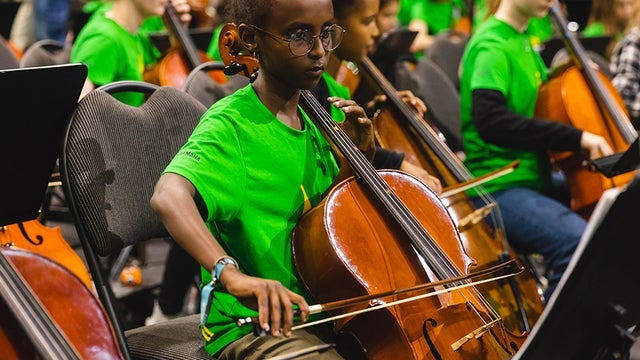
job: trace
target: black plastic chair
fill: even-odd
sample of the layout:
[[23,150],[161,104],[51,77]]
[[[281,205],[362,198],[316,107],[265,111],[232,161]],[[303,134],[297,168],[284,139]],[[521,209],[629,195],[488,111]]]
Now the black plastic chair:
[[54,65],[64,64],[69,63],[70,60],[71,46],[65,44],[56,40],[50,39],[44,39],[46,40],[41,40],[31,45],[24,53],[19,63],[19,67],[32,67]]
[[460,85],[459,72],[459,67],[467,43],[469,39],[469,35],[455,30],[450,30],[437,34],[433,43],[427,52],[426,57],[439,67],[448,77],[457,90]]
[[249,83],[248,78],[238,75],[229,77],[225,84],[221,84],[216,82],[209,76],[208,71],[223,70],[225,66],[224,63],[217,61],[210,61],[201,64],[194,68],[189,74],[185,80],[182,90],[191,95],[207,107],[209,107],[217,101]]
[[[211,360],[211,356],[205,351],[198,329],[199,315],[191,315],[148,326],[125,330],[116,307],[115,297],[100,257],[114,254],[142,241],[170,236],[150,207],[149,201],[160,174],[194,129],[206,108],[189,94],[174,88],[133,81],[122,81],[105,85],[90,92],[79,102],[67,128],[61,156],[61,173],[65,193],[98,295],[112,320],[119,342],[127,358],[140,359],[175,359],[182,358]],[[111,94],[123,91],[139,91],[148,94],[147,100],[139,107],[133,107],[116,100]]]
[[444,137],[446,143],[453,152],[463,152],[460,113],[460,94],[443,70],[427,57],[423,57],[415,64],[406,61],[397,63],[394,75],[396,88],[400,90],[410,90],[424,101],[427,107],[426,119],[431,122]]
[[13,69],[19,67],[19,60],[11,49],[7,41],[4,37],[0,36],[0,69]]

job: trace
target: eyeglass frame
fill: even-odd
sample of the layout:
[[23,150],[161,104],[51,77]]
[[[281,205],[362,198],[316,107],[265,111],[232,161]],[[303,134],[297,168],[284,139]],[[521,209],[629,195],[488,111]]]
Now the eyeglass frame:
[[[311,35],[312,37],[308,43],[309,49],[305,53],[301,54],[295,54],[291,48],[291,44],[294,40],[290,38],[283,37],[272,33],[252,24],[247,25],[252,28],[270,36],[275,39],[287,42],[290,53],[295,56],[304,56],[308,54],[313,50],[316,39],[321,37],[323,33],[329,29],[338,29],[338,31],[341,31],[342,36],[338,44],[330,49],[325,48],[322,44],[322,37],[320,40],[322,47],[325,51],[332,51],[336,49],[341,43],[344,37],[346,30],[337,24],[332,24],[327,28],[322,30],[319,34],[315,35]],[[302,31],[311,32],[306,29]]]

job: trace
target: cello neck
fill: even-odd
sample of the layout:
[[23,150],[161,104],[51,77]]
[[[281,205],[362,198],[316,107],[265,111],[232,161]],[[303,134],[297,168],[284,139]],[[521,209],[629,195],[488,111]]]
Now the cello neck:
[[444,142],[432,127],[428,126],[415,110],[405,103],[405,101],[398,96],[396,89],[368,57],[366,57],[360,62],[360,66],[363,70],[367,78],[387,99],[412,129],[416,131],[421,140],[425,141],[438,157],[445,165],[448,170],[455,178],[459,182],[463,182],[469,180],[472,176],[461,164],[458,158]]
[[51,318],[26,282],[14,267],[7,257],[0,250],[0,299],[5,302],[17,319],[42,359],[80,359],[79,355]]
[[172,34],[175,36],[186,58],[187,63],[190,69],[193,69],[201,63],[200,57],[198,50],[187,31],[180,20],[180,16],[169,2],[165,9],[167,21]]
[[630,144],[637,138],[637,133],[630,122],[626,113],[614,100],[606,89],[597,72],[590,64],[590,60],[582,45],[573,31],[569,30],[567,21],[561,13],[556,3],[550,10],[549,14],[555,22],[569,53],[583,74],[592,93],[600,105],[604,108],[603,111],[610,117],[626,143]]

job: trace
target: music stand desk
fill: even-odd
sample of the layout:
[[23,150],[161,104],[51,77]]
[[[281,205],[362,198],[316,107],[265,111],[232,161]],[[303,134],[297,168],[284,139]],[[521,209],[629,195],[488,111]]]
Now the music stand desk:
[[637,223],[637,210],[640,203],[640,178],[637,174],[633,181],[624,189],[616,188],[605,191],[589,221],[587,228],[569,265],[555,291],[522,347],[513,359],[520,360],[572,360],[609,359],[613,353],[628,353],[635,339],[628,331],[640,322],[640,275],[637,270],[640,227]]
[[2,102],[2,118],[0,118],[0,162],[3,168],[0,177],[0,226],[35,219],[38,215],[57,159],[59,155],[66,126],[77,104],[87,73],[87,67],[82,64],[65,64],[61,65],[0,70],[0,98]]

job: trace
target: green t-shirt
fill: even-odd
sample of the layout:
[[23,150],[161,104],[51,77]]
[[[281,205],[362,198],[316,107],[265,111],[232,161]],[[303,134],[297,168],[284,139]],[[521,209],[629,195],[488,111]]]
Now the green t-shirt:
[[399,24],[408,25],[414,19],[420,19],[424,21],[428,24],[428,33],[432,35],[451,28],[462,16],[462,12],[466,12],[466,7],[463,1],[459,0],[400,0],[400,11],[398,15]]
[[508,109],[526,117],[533,117],[539,87],[546,80],[547,70],[539,54],[533,50],[529,33],[521,33],[506,23],[491,17],[477,29],[466,48],[462,61],[461,94],[461,114],[464,148],[466,155],[465,164],[474,176],[478,176],[488,173],[508,164],[514,160],[519,159],[521,165],[513,172],[486,183],[485,187],[489,192],[519,186],[539,189],[547,185],[549,171],[549,162],[546,153],[542,153],[510,148],[505,148],[484,142],[480,136],[471,118],[471,92],[477,89],[499,90],[506,97]]
[[[111,4],[106,4],[93,10],[93,14],[79,33],[73,45],[70,57],[71,62],[79,62],[85,64],[88,69],[88,79],[96,86],[108,84],[115,81],[130,80],[142,81],[145,67],[155,63],[160,58],[160,53],[151,43],[148,37],[148,33],[157,30],[162,24],[161,19],[157,17],[150,18],[143,22],[138,34],[133,34],[129,32],[113,20],[105,16],[106,11],[110,8]],[[140,106],[144,101],[144,94],[131,92],[113,94],[116,98],[125,103],[134,106]]]
[[[323,78],[327,85],[329,96],[342,98],[347,100],[351,99],[350,91],[348,87],[340,84],[328,73],[325,71],[323,74]],[[331,106],[331,116],[335,121],[340,122],[344,121],[346,118],[344,111],[335,107],[336,106]]]
[[550,16],[546,14],[546,16],[539,18],[531,18],[528,27],[527,32],[531,38],[532,45],[536,48],[546,41],[553,37],[554,33],[554,28]]
[[[585,27],[581,34],[586,37],[594,37],[610,35],[607,31],[604,25],[600,22],[594,22]],[[618,42],[623,38],[624,34],[623,32],[618,32],[613,35],[612,39],[607,49],[611,49]]]
[[222,58],[220,54],[219,43],[219,37],[222,29],[224,25],[220,25],[214,29],[209,46],[207,52],[207,56],[208,54],[209,58],[215,61],[222,61]]
[[595,36],[602,36],[606,35],[606,30],[604,26],[605,25],[600,22],[594,22],[585,27],[586,28],[582,31],[582,35],[594,37]]
[[[205,114],[189,139],[164,171],[182,175],[194,185],[198,194],[197,201],[209,229],[229,254],[235,258],[245,273],[263,278],[278,280],[287,288],[306,297],[312,303],[296,272],[291,249],[292,232],[302,213],[319,203],[337,175],[339,168],[328,143],[302,110],[304,130],[297,130],[283,124],[262,104],[252,86],[248,85],[215,103]],[[221,291],[215,291],[205,326],[202,330],[206,350],[214,355],[227,345],[251,331],[251,326],[238,327],[234,321],[242,317],[257,316],[257,312],[244,307],[232,296]],[[202,268],[202,285],[211,282],[210,269]]]

